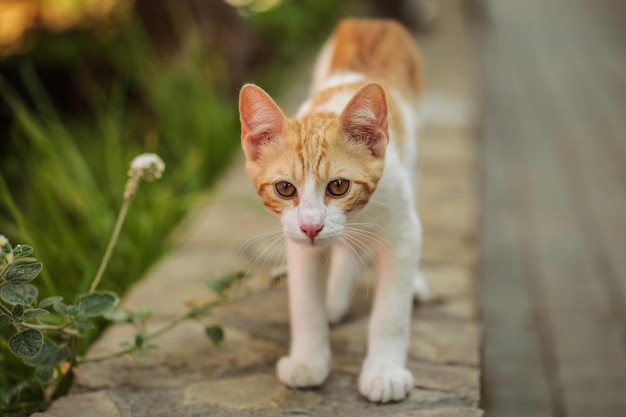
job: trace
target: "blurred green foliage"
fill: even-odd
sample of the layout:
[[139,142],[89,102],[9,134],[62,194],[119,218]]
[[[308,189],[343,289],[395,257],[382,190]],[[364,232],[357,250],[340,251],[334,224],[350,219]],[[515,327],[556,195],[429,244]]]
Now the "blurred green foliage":
[[[239,129],[236,96],[228,84],[228,70],[217,52],[199,46],[199,35],[185,38],[184,55],[171,62],[160,56],[149,36],[136,19],[132,19],[113,36],[85,30],[42,36],[31,50],[0,63],[0,119],[9,121],[0,129],[0,231],[12,240],[27,242],[38,249],[39,258],[46,265],[41,276],[40,296],[61,295],[70,300],[86,290],[96,271],[119,210],[128,166],[133,157],[142,152],[157,152],[167,164],[167,171],[159,184],[141,184],[151,189],[138,193],[101,287],[122,293],[176,242],[171,233],[187,212],[227,165],[233,152],[239,147]],[[303,57],[303,51],[322,41],[352,3],[329,0],[284,0],[280,6],[262,13],[240,10],[251,36],[262,46],[262,64],[246,74],[246,81],[256,81],[273,94],[280,94],[289,70]],[[4,406],[36,401],[42,395],[28,387],[33,372],[0,346],[0,412]],[[68,107],[62,89],[67,85],[77,86],[82,98]],[[64,70],[58,89],[49,79],[59,67]]]

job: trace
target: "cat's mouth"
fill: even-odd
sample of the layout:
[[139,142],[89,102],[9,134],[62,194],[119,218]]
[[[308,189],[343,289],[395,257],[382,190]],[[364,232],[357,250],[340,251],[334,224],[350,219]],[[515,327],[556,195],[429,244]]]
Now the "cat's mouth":
[[322,237],[317,237],[313,238],[303,237],[297,236],[299,237],[290,237],[290,239],[296,243],[306,246],[313,247],[322,247],[327,245],[332,240]]
[[326,246],[330,244],[334,239],[330,236],[320,235],[313,237],[309,237],[305,235],[291,235],[287,237],[294,242],[304,246],[312,247],[317,248],[321,248]]

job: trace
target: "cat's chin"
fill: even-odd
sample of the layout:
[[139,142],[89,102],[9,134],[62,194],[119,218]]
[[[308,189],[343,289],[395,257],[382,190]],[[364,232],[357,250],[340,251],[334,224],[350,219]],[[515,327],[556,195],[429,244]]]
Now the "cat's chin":
[[320,249],[328,247],[332,243],[333,239],[327,238],[317,238],[313,240],[305,238],[299,237],[289,237],[289,240],[302,246],[312,248]]

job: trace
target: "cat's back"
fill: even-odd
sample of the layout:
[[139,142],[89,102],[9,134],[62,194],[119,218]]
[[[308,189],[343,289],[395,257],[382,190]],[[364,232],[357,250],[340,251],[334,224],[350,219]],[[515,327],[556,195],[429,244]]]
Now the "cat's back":
[[421,69],[419,53],[411,34],[400,24],[392,20],[384,19],[346,19],[341,22],[325,46],[317,65],[314,82],[314,91],[324,88],[331,77],[340,74],[359,74],[410,95],[415,96],[419,95],[421,87]]

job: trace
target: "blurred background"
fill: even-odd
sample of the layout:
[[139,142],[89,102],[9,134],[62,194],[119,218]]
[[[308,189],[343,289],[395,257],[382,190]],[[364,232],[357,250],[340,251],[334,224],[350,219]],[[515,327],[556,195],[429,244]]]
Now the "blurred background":
[[485,0],[476,29],[484,102],[484,117],[481,138],[482,171],[481,294],[485,329],[483,364],[484,399],[489,415],[511,417],[626,416],[626,2],[611,0]]

